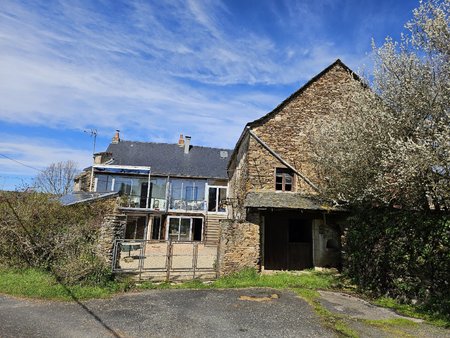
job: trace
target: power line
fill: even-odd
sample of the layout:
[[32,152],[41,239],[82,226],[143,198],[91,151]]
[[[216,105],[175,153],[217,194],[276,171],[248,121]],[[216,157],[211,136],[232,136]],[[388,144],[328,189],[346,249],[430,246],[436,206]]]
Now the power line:
[[41,170],[36,168],[23,163],[8,156],[0,153],[0,157],[1,156],[12,161],[17,163],[21,165],[32,169],[37,171],[41,172]]
[[18,176],[12,175],[0,175],[0,181],[3,180],[29,180],[33,178],[31,177]]

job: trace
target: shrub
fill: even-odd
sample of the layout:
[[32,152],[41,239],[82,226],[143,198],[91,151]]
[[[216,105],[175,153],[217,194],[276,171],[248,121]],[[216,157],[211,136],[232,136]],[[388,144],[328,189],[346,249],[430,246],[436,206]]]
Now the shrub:
[[450,220],[448,214],[439,213],[384,209],[362,209],[357,211],[349,219],[344,248],[344,272],[363,290],[368,291],[376,296],[389,296],[404,302],[416,302],[431,310],[450,314]]
[[30,267],[54,272],[59,279],[69,284],[89,282],[99,282],[108,278],[104,261],[96,255],[96,249],[101,221],[106,210],[99,204],[78,205],[67,207],[62,206],[49,195],[37,193],[8,192],[0,194],[0,213],[2,217],[0,221],[0,259],[3,265],[16,268]]

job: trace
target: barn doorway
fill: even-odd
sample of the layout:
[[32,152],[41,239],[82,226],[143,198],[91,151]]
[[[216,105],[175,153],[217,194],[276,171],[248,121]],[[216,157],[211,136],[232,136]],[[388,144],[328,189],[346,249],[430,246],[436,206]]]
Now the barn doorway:
[[313,267],[312,246],[312,218],[303,215],[295,212],[280,212],[270,212],[265,215],[264,236],[264,268],[268,270],[301,270]]

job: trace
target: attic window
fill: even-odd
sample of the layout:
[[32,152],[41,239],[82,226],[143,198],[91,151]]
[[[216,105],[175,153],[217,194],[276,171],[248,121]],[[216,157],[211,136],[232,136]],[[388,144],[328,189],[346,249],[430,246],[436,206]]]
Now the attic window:
[[275,177],[275,189],[278,191],[293,191],[293,184],[294,180],[293,171],[287,168],[276,168]]

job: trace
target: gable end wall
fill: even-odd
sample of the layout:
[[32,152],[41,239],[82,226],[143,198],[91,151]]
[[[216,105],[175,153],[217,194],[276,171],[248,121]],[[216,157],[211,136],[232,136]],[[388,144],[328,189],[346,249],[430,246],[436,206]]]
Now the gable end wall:
[[[324,74],[297,96],[290,101],[277,112],[252,127],[252,131],[275,152],[314,183],[320,187],[320,178],[312,163],[309,142],[309,136],[311,132],[311,124],[315,118],[326,119],[329,115],[337,112],[349,102],[349,97],[354,90],[365,90],[359,81],[354,78],[342,65],[336,65]],[[248,154],[248,173],[250,190],[259,191],[267,190],[274,191],[274,173],[276,167],[285,167],[278,160],[258,143],[255,139],[251,138],[249,143]],[[316,194],[315,190],[299,177],[295,178],[296,187],[295,191],[307,194]]]

